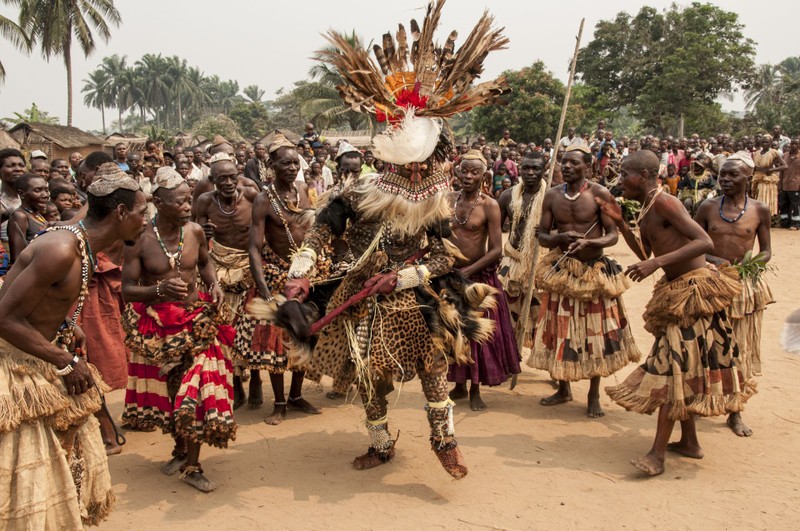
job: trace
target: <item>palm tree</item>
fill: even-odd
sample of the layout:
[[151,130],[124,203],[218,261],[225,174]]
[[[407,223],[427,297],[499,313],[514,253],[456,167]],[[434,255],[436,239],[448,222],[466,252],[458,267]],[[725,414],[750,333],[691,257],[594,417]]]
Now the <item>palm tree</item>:
[[109,22],[115,25],[120,25],[121,17],[112,0],[6,0],[20,4],[19,24],[40,47],[44,58],[48,60],[55,55],[59,55],[63,58],[67,74],[67,125],[72,125],[72,40],[76,39],[85,57],[94,51],[96,45],[91,26],[106,42],[110,36]]
[[168,128],[169,122],[169,116],[167,112],[171,94],[168,62],[159,54],[145,54],[136,64],[137,77],[141,80],[144,97],[146,107],[154,113],[157,125],[162,126],[162,117]]
[[[0,15],[0,35],[8,39],[15,48],[28,52],[30,51],[32,43],[29,37],[19,25],[4,16]],[[0,84],[5,79],[6,73],[5,68],[0,60]],[[9,0],[2,0],[7,3]]]
[[757,69],[753,79],[749,85],[744,91],[744,96],[747,109],[752,111],[759,107],[769,106],[777,104],[780,102],[783,87],[782,78],[782,73],[779,67],[768,64],[762,64]]
[[224,114],[229,114],[233,106],[243,98],[239,94],[239,83],[233,80],[230,80],[219,83],[218,88],[219,92],[216,101]]
[[84,79],[84,85],[82,89],[84,96],[84,104],[89,107],[101,109],[102,125],[103,134],[107,134],[105,115],[105,107],[114,105],[114,99],[111,91],[112,87],[109,78],[104,70],[99,68],[90,73],[88,79]]
[[56,116],[51,116],[46,111],[40,110],[36,104],[33,102],[29,109],[25,109],[22,113],[14,112],[14,117],[8,117],[1,119],[13,124],[28,123],[58,124],[59,120]]
[[200,90],[198,86],[194,84],[192,77],[190,77],[189,70],[186,59],[180,59],[176,55],[167,59],[169,65],[168,70],[171,81],[171,88],[174,93],[174,98],[177,102],[177,113],[179,130],[183,131],[183,113],[182,100],[185,98],[190,101],[194,101],[198,96]]
[[129,99],[127,93],[129,89],[125,79],[125,74],[129,69],[126,56],[121,56],[115,54],[103,59],[99,68],[103,71],[109,81],[110,87],[109,86],[110,95],[118,111],[118,123],[122,129],[123,122],[122,117],[123,112],[128,108],[125,101]]
[[256,85],[255,84],[245,87],[242,91],[245,97],[252,103],[260,103],[265,95],[265,91]]
[[[314,53],[313,58],[316,62],[309,70],[308,75],[319,83],[308,84],[297,89],[302,100],[301,111],[305,116],[312,116],[312,121],[322,121],[331,124],[338,119],[344,118],[352,130],[362,129],[371,123],[366,115],[350,110],[344,106],[338,93],[337,86],[344,84],[344,80],[334,66],[327,62],[326,57],[337,49],[331,45]],[[345,35],[346,40],[355,48],[363,47],[354,29],[349,35]]]

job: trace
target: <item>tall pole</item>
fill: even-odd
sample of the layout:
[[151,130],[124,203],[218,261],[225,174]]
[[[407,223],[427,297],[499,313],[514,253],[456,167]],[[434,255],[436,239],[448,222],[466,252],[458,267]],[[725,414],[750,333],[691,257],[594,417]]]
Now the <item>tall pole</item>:
[[[534,246],[530,277],[523,295],[524,299],[516,332],[516,338],[518,346],[522,350],[529,322],[529,316],[534,288],[534,272],[540,249],[538,238],[533,241]],[[582,19],[580,24],[571,65],[569,77],[557,132],[555,139],[559,143],[562,136],[576,68],[576,64],[580,46],[585,19]],[[546,179],[545,190],[549,190],[552,182],[558,150],[558,144],[556,144],[554,155],[551,160]],[[534,222],[538,224],[540,220],[532,220],[535,200],[531,200],[527,219],[528,224]],[[514,389],[517,382],[517,375],[513,375],[510,387]],[[524,245],[532,242],[523,242]]]

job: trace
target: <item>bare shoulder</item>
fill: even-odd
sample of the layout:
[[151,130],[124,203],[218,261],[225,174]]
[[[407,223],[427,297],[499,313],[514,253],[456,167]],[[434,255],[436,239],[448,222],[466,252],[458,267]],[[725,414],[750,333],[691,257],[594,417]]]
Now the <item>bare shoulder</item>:
[[752,202],[755,209],[758,214],[763,216],[764,215],[768,216],[768,218],[771,218],[771,211],[769,206],[765,203],[761,201],[752,198],[748,198],[748,201]]
[[513,187],[502,192],[497,201],[501,208],[506,208],[510,203],[512,199],[512,193]]
[[593,195],[607,201],[613,201],[614,199],[609,190],[604,186],[597,183],[590,183],[590,190]]
[[251,189],[257,194],[260,190],[259,186],[252,180],[244,176],[240,175],[238,179],[238,184],[246,189]]
[[702,202],[698,209],[696,216],[697,219],[706,219],[710,213],[715,211],[719,209],[722,196],[718,196],[720,197],[715,197]]
[[652,209],[659,215],[666,218],[669,218],[682,215],[689,216],[682,202],[675,197],[669,194],[662,193],[655,196]]
[[249,202],[253,203],[258,195],[259,195],[260,189],[256,186],[254,182],[247,179],[251,184],[250,186],[246,184],[241,186],[240,189],[243,197]]
[[205,239],[204,231],[200,225],[194,222],[186,222],[185,229],[186,233],[190,234],[196,239],[201,241]]
[[37,270],[63,270],[65,275],[70,267],[80,255],[76,236],[68,230],[55,230],[42,235],[29,244],[23,252],[21,259],[27,258],[29,265],[33,265]]
[[498,201],[494,199],[491,195],[481,193],[482,200],[481,202],[485,208],[499,208]]
[[196,203],[198,208],[207,208],[211,203],[213,199],[214,190],[202,193],[197,199]]
[[17,224],[27,220],[27,216],[25,212],[22,208],[18,208],[11,213],[10,220]]

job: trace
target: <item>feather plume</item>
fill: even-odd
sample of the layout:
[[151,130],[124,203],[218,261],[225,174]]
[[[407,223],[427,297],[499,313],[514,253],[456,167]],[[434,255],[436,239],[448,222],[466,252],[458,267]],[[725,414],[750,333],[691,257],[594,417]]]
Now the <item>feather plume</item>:
[[409,51],[408,46],[407,36],[405,28],[402,24],[398,24],[398,30],[396,34],[397,48],[397,53],[400,69],[404,70],[407,65],[408,55]]
[[395,44],[391,33],[386,32],[383,36],[383,50],[389,64],[390,71],[393,73],[400,71],[400,70],[396,56]]
[[389,63],[383,49],[379,45],[375,44],[373,48],[374,53],[384,75],[388,75],[390,72],[389,67]]

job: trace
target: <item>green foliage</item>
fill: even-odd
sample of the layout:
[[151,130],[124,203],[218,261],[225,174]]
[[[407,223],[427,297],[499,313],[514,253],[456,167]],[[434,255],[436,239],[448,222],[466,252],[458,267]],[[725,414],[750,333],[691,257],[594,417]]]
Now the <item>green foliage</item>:
[[681,112],[690,115],[702,128],[723,121],[721,110],[707,110],[721,93],[728,93],[747,82],[753,69],[754,41],[744,38],[737,14],[712,5],[695,2],[685,8],[675,4],[662,12],[646,5],[635,16],[621,11],[614,20],[601,20],[595,28],[594,39],[580,51],[577,68],[582,80],[605,95],[604,109],[611,112],[628,105],[633,115],[641,121],[644,127],[661,135],[676,133]]
[[229,115],[232,120],[236,123],[241,134],[248,138],[254,139],[263,137],[267,132],[273,128],[272,124],[272,120],[266,106],[259,101],[257,102],[240,102],[235,104]]
[[793,56],[785,59],[777,65],[764,64],[759,66],[751,82],[746,88],[744,95],[747,106],[751,132],[755,130],[770,130],[775,125],[782,125],[784,131],[795,133],[800,131],[800,56]]
[[242,139],[241,135],[235,122],[229,117],[223,114],[207,116],[196,123],[194,127],[194,131],[196,135],[201,135],[207,138],[212,138],[216,135],[220,135],[229,140],[236,141]]
[[32,123],[59,124],[60,122],[59,118],[54,116],[50,116],[48,112],[39,109],[35,103],[32,103],[31,107],[21,112],[13,112],[14,116],[3,118],[3,120],[16,125],[20,123]]
[[[538,61],[518,71],[508,71],[504,72],[512,92],[507,98],[507,106],[488,106],[476,108],[471,112],[472,126],[474,130],[485,134],[489,142],[495,142],[501,138],[503,130],[508,128],[512,138],[518,142],[535,142],[540,145],[546,137],[557,143],[556,135],[566,86],[546,69],[543,62]],[[585,111],[579,104],[571,104],[568,110],[566,124],[580,123],[584,119]]]
[[63,59],[67,75],[67,125],[72,125],[72,45],[75,41],[86,58],[96,49],[95,33],[106,42],[110,37],[110,24],[119,25],[121,17],[112,0],[57,1],[53,0],[4,0],[4,2],[19,5],[19,25],[30,39],[38,45],[44,58],[48,60],[56,55]]
[[742,279],[750,278],[753,280],[758,280],[762,274],[773,269],[765,260],[766,254],[761,252],[754,256],[752,250],[748,250],[745,254],[741,261],[735,261],[733,265]]

